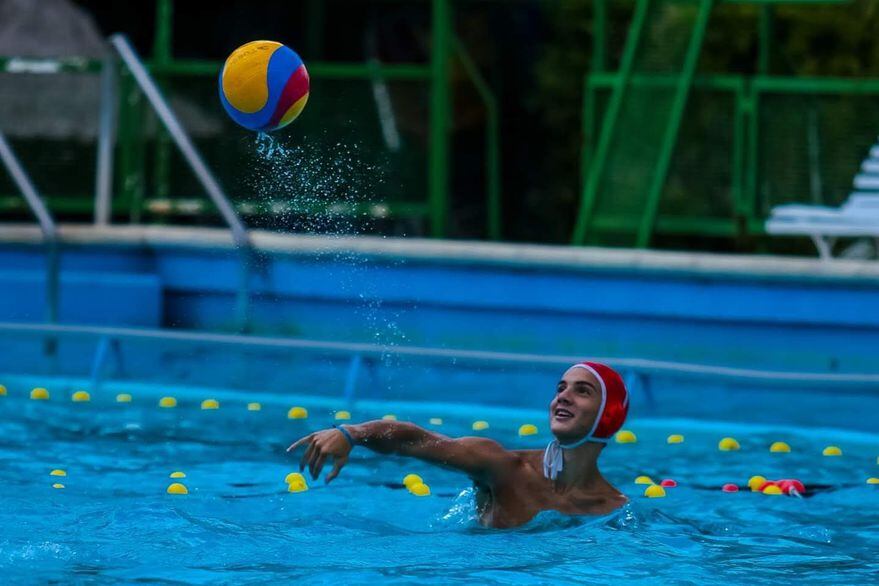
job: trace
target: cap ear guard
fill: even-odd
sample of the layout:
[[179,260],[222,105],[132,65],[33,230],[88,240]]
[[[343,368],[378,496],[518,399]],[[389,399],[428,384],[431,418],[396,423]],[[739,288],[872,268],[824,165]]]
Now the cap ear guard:
[[585,361],[572,366],[572,368],[582,368],[593,374],[600,383],[601,396],[601,403],[595,420],[585,439],[605,443],[621,428],[627,415],[629,400],[629,394],[622,379],[616,371],[604,364]]

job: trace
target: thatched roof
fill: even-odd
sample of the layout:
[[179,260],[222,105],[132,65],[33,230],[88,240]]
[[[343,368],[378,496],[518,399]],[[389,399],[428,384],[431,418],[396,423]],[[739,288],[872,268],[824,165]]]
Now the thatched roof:
[[[0,57],[22,57],[0,74],[0,129],[10,137],[29,138],[75,139],[91,143],[97,135],[100,100],[100,75],[91,73],[54,73],[48,63],[38,59],[81,57],[100,60],[111,49],[89,13],[69,0],[0,0]],[[185,127],[195,135],[212,135],[220,129],[220,123],[197,104],[177,97],[171,99],[174,109],[182,119]]]

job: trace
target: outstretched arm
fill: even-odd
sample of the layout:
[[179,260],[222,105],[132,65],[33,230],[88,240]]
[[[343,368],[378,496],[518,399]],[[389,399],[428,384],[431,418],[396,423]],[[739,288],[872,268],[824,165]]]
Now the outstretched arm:
[[[459,470],[477,480],[488,481],[500,475],[514,463],[515,457],[496,442],[490,439],[474,437],[452,438],[426,430],[414,424],[394,421],[377,420],[355,425],[345,425],[355,444],[363,446],[379,453],[407,456]],[[334,466],[326,478],[326,482],[332,481],[347,462],[348,456],[353,446],[339,429],[328,429],[309,434],[290,446],[287,451],[292,451],[301,445],[309,444],[300,461],[300,471],[307,466],[313,478],[317,478],[328,458],[333,458]]]

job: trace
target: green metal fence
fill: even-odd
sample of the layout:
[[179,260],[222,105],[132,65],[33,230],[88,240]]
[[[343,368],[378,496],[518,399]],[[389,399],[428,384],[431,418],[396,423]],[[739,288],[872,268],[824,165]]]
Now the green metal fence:
[[[792,202],[839,205],[852,189],[852,179],[879,132],[879,80],[815,79],[718,75],[695,78],[680,131],[679,146],[672,152],[670,168],[651,222],[656,223],[650,234],[720,237],[757,236],[764,234],[763,223],[772,206]],[[643,192],[629,192],[630,200],[621,199],[602,209],[593,209],[585,242],[630,245],[644,221]],[[595,152],[595,141],[611,90],[619,83],[619,73],[588,76],[586,117],[588,126],[586,152]],[[676,80],[654,77],[630,79],[631,85],[669,88]]]
[[[596,0],[593,69],[585,78],[583,111],[584,131],[582,193],[572,243],[647,247],[659,236],[711,237],[750,241],[764,234],[764,221],[772,205],[794,201],[837,205],[851,192],[853,178],[879,130],[879,79],[800,78],[769,75],[773,14],[770,0],[761,8],[759,70],[764,73],[753,75],[697,75],[698,56],[715,1],[637,0],[618,71],[605,71],[607,0]],[[657,15],[676,10],[675,29]]]

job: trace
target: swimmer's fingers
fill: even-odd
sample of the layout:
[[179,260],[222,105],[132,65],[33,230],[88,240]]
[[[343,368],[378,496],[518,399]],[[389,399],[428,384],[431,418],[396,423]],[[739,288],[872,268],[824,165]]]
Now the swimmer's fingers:
[[327,458],[328,454],[326,451],[321,451],[312,463],[310,470],[313,480],[318,478]]
[[328,473],[325,479],[325,483],[328,484],[337,477],[342,467],[347,463],[348,457],[338,457],[340,458],[335,458],[334,463],[332,470]]
[[295,442],[288,447],[286,451],[289,452],[293,451],[302,444],[311,440],[314,434],[310,434]]
[[319,437],[315,442],[312,443],[312,447],[308,451],[306,462],[307,467],[313,478],[317,477],[315,472],[317,461],[326,453],[326,449]]
[[316,443],[312,442],[305,451],[302,456],[300,460],[300,473],[310,461],[313,454],[316,450]]

